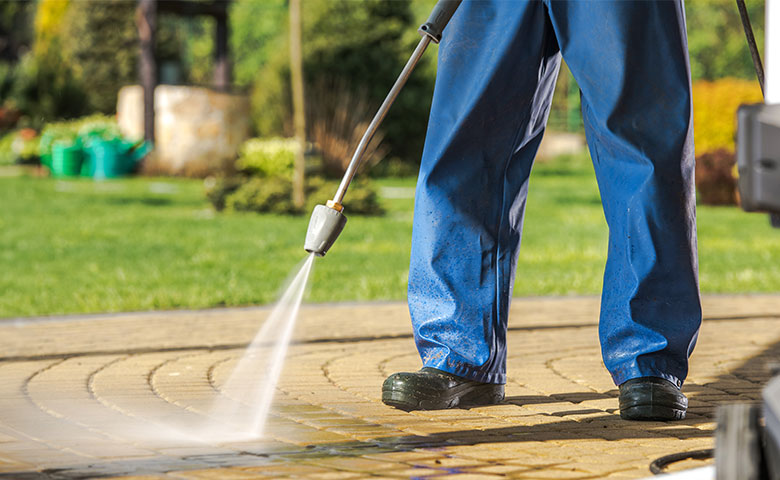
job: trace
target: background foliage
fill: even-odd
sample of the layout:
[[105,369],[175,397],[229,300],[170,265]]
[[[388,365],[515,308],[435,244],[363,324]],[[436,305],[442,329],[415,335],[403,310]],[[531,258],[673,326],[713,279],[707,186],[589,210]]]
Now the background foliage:
[[29,2],[5,1],[0,3],[0,61],[5,62],[11,62],[18,61],[22,54],[30,48],[33,38],[33,31],[32,26],[35,16],[34,4]]
[[[685,2],[692,79],[714,80],[725,77],[734,77],[755,80],[756,76],[746,41],[737,7],[733,0],[689,0]],[[759,49],[763,53],[764,39],[764,0],[746,0],[746,5]]]
[[37,9],[35,14],[34,29],[35,40],[34,43],[34,52],[39,56],[47,56],[51,52],[62,49],[63,45],[64,27],[63,20],[70,4],[70,0],[40,0],[37,5]]
[[[35,2],[0,2],[0,104],[21,111],[24,125],[39,127],[47,121],[80,116],[91,110],[113,113],[119,85],[136,82],[137,44],[132,0],[109,0],[98,2],[58,0],[39,0]],[[381,102],[419,37],[416,32],[417,24],[424,20],[435,0],[368,0],[360,3],[349,0],[306,0],[303,14],[306,81],[312,103],[323,96],[316,86],[322,83],[338,83],[362,96],[373,109]],[[287,0],[235,0],[230,7],[230,42],[236,86],[252,90],[254,126],[260,136],[288,134],[291,114],[288,85]],[[687,0],[686,10],[693,81],[733,77],[753,81],[755,76],[736,7],[732,0]],[[388,160],[400,159],[415,164],[420,157],[435,73],[435,46],[422,61],[384,124]],[[185,18],[164,14],[160,16],[156,51],[160,62],[178,66],[178,81],[205,84],[211,83],[214,25],[211,18]],[[555,128],[580,129],[576,86],[564,69],[556,96],[552,122]],[[746,1],[759,45],[763,49],[763,0]]]
[[230,9],[230,43],[234,64],[234,82],[241,87],[248,87],[253,85],[257,77],[258,72],[266,65],[277,49],[286,48],[285,41],[288,29],[287,0],[266,0],[260,1],[240,0],[232,3]]
[[693,90],[694,141],[697,154],[709,152],[720,149],[733,151],[735,146],[736,122],[736,110],[742,104],[758,103],[763,101],[760,87],[756,81],[731,78],[724,78],[713,82],[704,80],[694,83]]
[[[289,215],[289,182],[255,172],[207,184],[212,205],[233,211],[218,215],[203,195],[203,183],[190,180],[136,178],[105,182],[0,177],[0,259],[0,316],[54,313],[256,304],[274,301],[275,290],[300,256],[306,221]],[[76,122],[58,122],[96,109],[113,114],[117,86],[136,81],[137,45],[133,15],[134,1],[37,0],[22,2],[0,1],[0,165],[41,147],[41,130],[52,123],[47,133],[67,135]],[[303,16],[306,79],[310,103],[332,93],[326,85],[335,85],[376,109],[418,40],[416,25],[425,19],[436,0],[305,0]],[[601,289],[607,232],[592,170],[585,156],[538,163],[528,201],[526,233],[515,295],[594,294]],[[719,200],[733,198],[732,157],[735,105],[760,99],[734,0],[687,0],[687,17],[694,92],[697,152],[715,152],[698,163],[710,169],[696,177],[710,180]],[[355,215],[326,262],[321,262],[311,299],[315,301],[402,299],[405,294],[415,180],[377,179],[378,189],[361,182],[351,187],[346,204],[348,212],[382,213],[387,215]],[[290,122],[286,0],[236,0],[231,4],[230,39],[236,85],[252,93],[254,122],[259,134],[287,134]],[[764,215],[747,215],[734,208],[699,207],[699,233],[702,289],[705,293],[775,291],[780,280],[779,244]],[[382,166],[403,162],[412,170],[419,159],[436,68],[434,46],[417,69],[385,123],[385,144],[390,150]],[[211,83],[214,21],[208,18],[189,19],[160,15],[157,48],[159,60],[179,66],[182,82]],[[566,100],[558,128],[579,128],[577,87],[564,72],[554,101]],[[309,204],[324,202],[336,190],[334,181],[308,176]],[[763,47],[763,1],[747,0],[759,44]],[[289,160],[276,160],[276,171],[289,171]],[[35,126],[7,132],[10,117],[15,127]],[[261,206],[273,213],[254,214]],[[266,165],[267,157],[254,164]]]
[[89,87],[85,89],[89,104],[94,110],[105,113],[115,112],[117,94],[120,86],[137,83],[138,41],[134,18],[136,2],[129,0],[104,0],[99,2],[75,1],[70,4],[63,20],[65,50],[78,79]]
[[[236,174],[216,178],[212,177],[206,180],[206,196],[217,211],[246,211],[260,213],[289,214],[309,214],[316,205],[325,203],[337,189],[340,180],[329,180],[323,177],[322,160],[307,154],[307,174],[305,180],[306,203],[303,208],[296,207],[292,201],[292,171],[298,144],[294,139],[273,138],[268,139],[252,138],[242,144],[240,155],[236,163]],[[349,194],[342,203],[350,214],[379,215],[383,213],[378,198],[376,189],[371,181],[363,177],[359,177],[350,186]]]
[[[85,112],[85,96],[69,62],[62,53],[62,31],[61,22],[68,5],[68,1],[41,0],[37,5],[33,2],[2,2],[1,30],[8,30],[8,35],[3,35],[4,53],[2,57],[5,61],[0,64],[0,103],[4,111],[15,112],[14,117],[22,117],[21,125],[39,128],[48,120],[76,116]],[[4,124],[1,128],[8,128],[11,124]]]
[[8,94],[3,103],[4,107],[19,111],[24,114],[21,125],[41,129],[46,122],[56,119],[72,118],[86,113],[88,109],[86,91],[70,67],[63,59],[53,55],[40,56],[33,54],[26,54],[14,68],[6,71],[9,85]]
[[[322,99],[323,92],[317,90],[317,84],[338,84],[354,92],[364,92],[366,102],[373,106],[371,115],[383,100],[419,39],[416,30],[418,20],[413,13],[410,0],[369,0],[361,2],[346,0],[308,0],[305,5],[303,30],[304,72],[306,84],[311,90],[307,98],[310,107]],[[424,66],[409,81],[383,124],[384,140],[393,155],[404,158],[417,158],[421,152],[433,87],[433,76],[425,74]],[[279,44],[258,74],[253,89],[254,122],[259,136],[291,134],[291,104],[289,88],[289,62],[286,38],[280,37]],[[425,56],[423,64],[430,62],[433,57]]]

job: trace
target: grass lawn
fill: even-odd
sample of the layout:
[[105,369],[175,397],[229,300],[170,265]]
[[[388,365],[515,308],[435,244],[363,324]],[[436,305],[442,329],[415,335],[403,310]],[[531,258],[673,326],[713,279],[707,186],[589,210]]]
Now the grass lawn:
[[[204,199],[201,181],[139,178],[102,182],[15,177],[0,180],[0,317],[65,313],[123,311],[260,304],[273,302],[290,271],[305,257],[302,248],[308,217],[214,213]],[[600,291],[606,251],[607,232],[592,171],[584,159],[541,163],[534,169],[515,293],[520,296],[541,295],[595,294]],[[309,302],[380,300],[404,299],[410,244],[414,179],[379,180],[388,214],[383,217],[350,216],[348,225],[328,256],[316,262]],[[699,233],[701,284],[703,293],[780,292],[780,230],[772,230],[765,215],[744,213],[736,208],[699,207]]]

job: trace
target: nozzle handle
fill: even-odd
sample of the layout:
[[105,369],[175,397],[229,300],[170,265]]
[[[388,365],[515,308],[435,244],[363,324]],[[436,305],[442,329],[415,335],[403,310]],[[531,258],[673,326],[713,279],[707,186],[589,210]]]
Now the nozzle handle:
[[418,32],[422,35],[427,35],[433,42],[438,44],[442,37],[442,32],[460,4],[462,0],[439,0],[433,9],[427,21],[419,27]]

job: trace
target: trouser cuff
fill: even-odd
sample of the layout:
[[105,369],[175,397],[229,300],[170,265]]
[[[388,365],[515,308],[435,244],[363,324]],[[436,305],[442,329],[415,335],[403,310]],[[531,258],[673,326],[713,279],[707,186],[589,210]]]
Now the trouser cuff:
[[643,377],[656,377],[665,379],[671,382],[679,388],[683,386],[684,376],[670,373],[666,369],[661,369],[651,366],[645,366],[641,367],[635,363],[610,373],[616,386],[618,386],[631,379]]
[[498,373],[494,372],[486,372],[458,362],[449,361],[445,360],[436,362],[430,362],[424,363],[424,367],[429,367],[438,369],[466,379],[483,383],[501,384],[502,385],[506,383],[506,374],[503,372]]

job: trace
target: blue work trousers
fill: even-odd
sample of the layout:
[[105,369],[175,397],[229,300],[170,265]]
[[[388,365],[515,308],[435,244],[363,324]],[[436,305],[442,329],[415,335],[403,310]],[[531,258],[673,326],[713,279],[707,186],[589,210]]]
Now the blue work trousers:
[[506,336],[508,312],[518,257],[530,170],[546,124],[562,55],[580,87],[584,125],[609,230],[608,257],[604,276],[599,329],[604,363],[618,385],[629,379],[644,376],[662,377],[682,386],[701,322],[696,242],[691,90],[684,11],[681,1],[464,1],[453,17],[440,44],[437,80],[416,193],[408,298],[416,342],[424,364],[481,382],[502,383],[506,382]]

